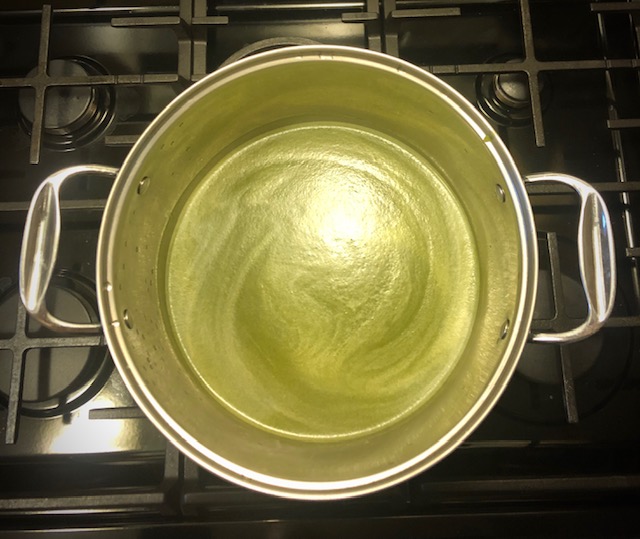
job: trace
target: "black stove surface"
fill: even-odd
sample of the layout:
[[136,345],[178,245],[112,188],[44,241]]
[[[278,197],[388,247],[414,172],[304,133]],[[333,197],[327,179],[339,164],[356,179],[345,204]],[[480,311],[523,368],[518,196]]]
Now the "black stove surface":
[[[340,534],[356,536],[620,536],[640,533],[640,450],[640,286],[638,277],[640,160],[640,1],[377,0],[276,2],[184,0],[177,5],[159,2],[56,2],[53,8],[33,2],[3,4],[0,13],[0,448],[0,536],[35,536],[41,529],[60,536],[125,536],[164,535],[318,537]],[[40,182],[49,174],[69,165],[95,163],[118,167],[147,125],[178,93],[224,63],[259,50],[315,42],[368,48],[404,58],[436,74],[478,106],[503,138],[523,174],[552,170],[580,177],[598,188],[608,204],[614,227],[618,283],[614,311],[604,330],[583,342],[565,346],[528,344],[510,383],[495,409],[459,449],[428,471],[407,482],[372,495],[338,502],[293,502],[248,491],[209,474],[169,445],[135,405],[113,364],[102,336],[57,336],[29,320],[18,299],[17,278],[21,239],[29,201]],[[562,331],[586,318],[586,303],[581,289],[576,241],[578,200],[565,189],[548,185],[530,187],[540,246],[540,280],[533,329]],[[80,177],[64,193],[62,234],[56,274],[48,300],[53,314],[78,321],[98,321],[94,284],[97,235],[108,191],[104,183]]]

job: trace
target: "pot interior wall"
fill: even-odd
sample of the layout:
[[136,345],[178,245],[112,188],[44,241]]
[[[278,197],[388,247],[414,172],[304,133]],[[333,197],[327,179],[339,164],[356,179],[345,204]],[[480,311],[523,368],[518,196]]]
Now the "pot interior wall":
[[[138,386],[134,392],[157,422],[181,445],[206,464],[248,483],[244,469],[284,480],[318,482],[351,480],[384,472],[436,449],[475,407],[479,399],[511,365],[507,361],[516,335],[525,331],[517,314],[523,300],[523,256],[514,200],[514,186],[493,157],[491,138],[473,128],[442,94],[411,75],[338,55],[331,58],[309,52],[285,55],[257,57],[231,67],[186,92],[140,140],[120,174],[112,196],[121,204],[109,234],[113,245],[108,262],[113,293],[109,302],[109,315],[122,324],[115,330],[122,343],[123,357],[118,361],[125,377]],[[408,417],[370,435],[329,443],[291,439],[253,427],[219,404],[188,367],[171,326],[166,297],[166,260],[168,245],[179,211],[208,168],[239,145],[277,127],[312,120],[343,121],[380,132],[405,144],[433,164],[458,199],[472,228],[479,271],[477,312],[463,355],[436,393]]]

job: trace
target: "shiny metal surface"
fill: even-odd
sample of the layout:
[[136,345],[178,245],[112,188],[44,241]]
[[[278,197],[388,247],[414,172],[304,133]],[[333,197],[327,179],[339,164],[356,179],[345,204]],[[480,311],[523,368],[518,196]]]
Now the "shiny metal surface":
[[582,324],[568,331],[557,333],[533,332],[530,338],[535,342],[558,343],[569,343],[584,339],[596,333],[603,325],[612,311],[616,292],[616,275],[615,252],[611,220],[605,203],[600,194],[589,184],[577,178],[563,174],[543,173],[525,177],[527,183],[554,182],[569,186],[578,193],[581,203],[580,218],[578,230],[578,245],[580,274],[588,308],[587,318]]
[[276,38],[272,38],[259,41],[242,48],[225,60],[219,67],[224,67],[252,55],[274,49],[293,46],[314,45],[319,45],[319,42],[304,38],[290,38],[286,39]]
[[61,320],[48,311],[46,303],[46,294],[53,274],[57,256],[61,225],[60,200],[60,190],[65,181],[80,174],[95,174],[115,177],[118,169],[97,165],[85,165],[66,168],[52,175],[43,182],[34,195],[28,212],[21,252],[19,274],[19,284],[20,296],[29,314],[44,326],[55,331],[66,333],[93,333],[100,332],[101,324],[89,323],[77,323]]

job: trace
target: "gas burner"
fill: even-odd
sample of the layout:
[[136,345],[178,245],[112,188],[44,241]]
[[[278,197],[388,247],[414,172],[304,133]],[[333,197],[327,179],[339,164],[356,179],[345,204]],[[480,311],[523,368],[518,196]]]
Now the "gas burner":
[[[557,348],[543,344],[530,344],[525,348],[515,370],[532,382],[544,384],[562,384],[562,376]],[[598,333],[588,339],[571,345],[571,360],[572,372],[574,379],[578,379],[587,374],[594,365],[598,357],[602,351],[603,341],[602,333]],[[587,318],[587,307],[581,283],[575,279],[562,274],[562,284],[567,314],[573,318]],[[550,271],[542,269],[539,274],[538,294],[533,318],[551,318],[553,313]]]
[[[572,368],[578,416],[582,421],[607,404],[616,393],[625,379],[632,353],[633,340],[631,330],[624,328],[608,328],[586,340],[562,347],[530,344],[526,345],[520,361],[525,367],[519,365],[496,409],[503,414],[530,423],[538,424],[557,425],[566,424],[567,420],[563,399],[561,377],[561,354],[565,354]],[[537,361],[541,366],[534,366]]]
[[287,37],[280,38],[276,37],[255,42],[244,47],[226,59],[219,67],[223,67],[249,56],[270,50],[293,46],[314,45],[322,44],[320,42],[305,38]]
[[[532,119],[531,100],[527,75],[521,72],[494,74],[489,73],[478,76],[476,80],[476,92],[478,106],[489,118],[501,125],[509,127],[516,127],[530,124]],[[539,81],[543,111],[550,102],[550,84],[544,73],[540,75]],[[489,63],[512,63],[516,64],[522,62],[522,58],[506,57],[493,58]]]
[[[73,337],[55,336],[30,318],[26,335],[16,337],[25,341],[21,346],[27,349],[23,373],[24,379],[20,413],[25,416],[41,418],[60,416],[71,412],[90,400],[102,389],[114,367],[105,347],[73,347]],[[61,272],[52,281],[47,299],[50,311],[58,317],[78,322],[98,321],[93,283],[79,275]],[[15,285],[0,296],[0,335],[12,337],[15,333],[15,321],[18,310],[19,294]],[[0,403],[6,406],[9,387],[12,354],[11,350],[0,350]],[[53,347],[38,348],[38,337],[48,337],[56,341]],[[33,341],[33,348],[29,348],[29,340]],[[65,341],[70,345],[65,347]]]
[[[103,135],[113,120],[115,108],[115,91],[109,86],[52,86],[46,91],[43,127],[43,144],[48,148],[60,151],[69,151],[93,142]],[[72,57],[50,60],[48,70],[50,77],[84,77],[102,75],[108,75],[108,71],[100,64],[93,59],[82,57]],[[32,131],[35,102],[32,89],[26,88],[19,92],[20,124],[29,135]],[[36,75],[36,67],[26,75],[31,76]]]
[[[497,407],[503,414],[531,423],[553,425],[567,423],[563,399],[562,359],[569,363],[575,391],[576,404],[579,418],[584,419],[605,405],[616,393],[625,379],[633,352],[633,334],[629,328],[607,328],[582,341],[562,346],[529,343],[525,346],[513,376]],[[577,268],[572,268],[573,273],[561,275],[566,315],[577,320],[585,318],[587,314],[587,306]],[[550,270],[540,269],[538,289],[533,319],[551,319],[554,313]],[[562,251],[577,258],[575,243],[558,238],[563,243]],[[626,303],[618,303],[616,307],[621,315],[625,315]]]

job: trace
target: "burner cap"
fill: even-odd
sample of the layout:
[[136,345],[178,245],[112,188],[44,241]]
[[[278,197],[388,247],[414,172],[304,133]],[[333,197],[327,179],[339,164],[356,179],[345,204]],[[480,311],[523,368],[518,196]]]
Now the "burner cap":
[[[524,72],[515,71],[511,73],[492,74],[488,73],[480,75],[476,80],[477,106],[491,119],[501,125],[516,127],[530,124],[532,117],[531,100],[528,77]],[[543,110],[548,106],[550,96],[545,74],[541,74],[539,81]],[[492,59],[489,63],[520,63],[522,59],[511,57],[500,57]]]
[[[57,86],[49,89],[46,94],[45,108],[44,127],[49,130],[69,129],[72,124],[82,118],[87,112],[93,101],[93,91],[91,87],[76,87]],[[85,77],[89,75],[86,69],[78,62],[68,59],[57,59],[50,62],[48,71],[50,76],[55,77]],[[25,92],[20,92],[19,97],[20,110],[28,122],[32,123],[34,119],[34,99]],[[36,67],[28,73],[27,77],[34,76],[37,71]]]
[[[115,93],[112,88],[104,86],[52,86],[46,90],[43,126],[43,144],[52,149],[70,150],[94,141],[105,132],[114,117],[115,103]],[[47,73],[53,78],[60,77],[84,77],[109,74],[105,68],[94,60],[80,57],[50,60]],[[30,134],[33,126],[35,105],[34,91],[30,88],[24,88],[19,91],[19,103],[21,123],[24,129]],[[38,70],[34,68],[27,76],[34,76]]]
[[[104,385],[113,367],[105,347],[73,347],[73,337],[58,337],[69,342],[69,347],[33,348],[26,352],[23,375],[23,389],[21,411],[23,415],[35,417],[51,417],[69,413],[92,398]],[[80,282],[74,282],[72,287],[68,286],[70,282],[69,277],[55,279],[48,295],[48,308],[58,317],[79,322],[97,321],[97,315],[91,298],[84,295],[89,289]],[[10,335],[14,334],[19,298],[17,289],[13,288],[0,298],[0,335]],[[8,396],[12,354],[10,350],[0,350],[0,399],[6,402]],[[51,332],[43,328],[35,321],[29,319],[27,335],[22,337],[28,347],[30,338],[48,336]]]
[[503,73],[493,77],[493,87],[497,98],[506,105],[515,108],[521,108],[530,104],[530,95],[527,77],[524,73]]

